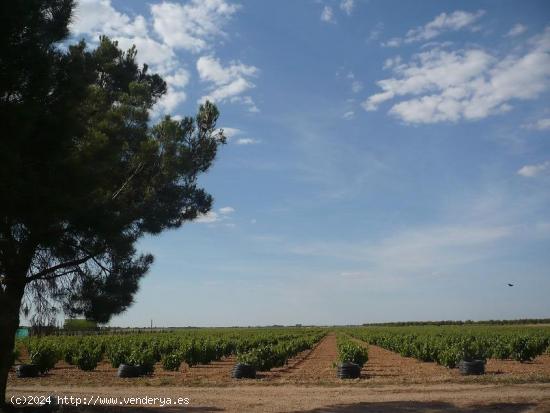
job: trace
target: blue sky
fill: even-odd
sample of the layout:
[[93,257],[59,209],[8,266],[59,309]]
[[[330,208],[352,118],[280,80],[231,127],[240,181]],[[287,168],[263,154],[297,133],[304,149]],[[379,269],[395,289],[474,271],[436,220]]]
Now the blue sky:
[[216,199],[211,213],[174,231],[142,240],[138,247],[155,255],[155,265],[142,283],[134,305],[124,314],[111,320],[113,325],[144,326],[152,320],[158,326],[189,325],[341,324],[384,321],[451,319],[495,319],[550,316],[550,36],[550,4],[546,1],[302,1],[238,1],[221,0],[157,2],[81,0],[72,27],[73,36],[95,42],[102,32],[126,47],[136,43],[139,58],[167,80],[169,92],[152,113],[154,120],[165,113],[180,116],[194,114],[200,101],[214,99],[221,111],[220,123],[230,140],[201,182]]

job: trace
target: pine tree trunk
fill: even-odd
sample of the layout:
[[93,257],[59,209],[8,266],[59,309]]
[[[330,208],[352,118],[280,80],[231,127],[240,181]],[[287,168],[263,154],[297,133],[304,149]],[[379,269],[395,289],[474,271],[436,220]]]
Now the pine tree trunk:
[[6,283],[4,291],[0,291],[0,411],[7,410],[8,406],[6,402],[6,392],[8,373],[11,367],[16,332],[19,325],[19,316],[21,303],[25,286],[25,277],[8,277],[5,279],[11,281]]

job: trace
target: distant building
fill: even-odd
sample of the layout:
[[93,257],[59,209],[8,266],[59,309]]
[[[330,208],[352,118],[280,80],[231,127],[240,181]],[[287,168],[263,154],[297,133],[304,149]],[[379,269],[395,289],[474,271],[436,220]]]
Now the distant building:
[[16,338],[24,338],[29,336],[30,332],[30,328],[28,327],[19,327],[16,332]]

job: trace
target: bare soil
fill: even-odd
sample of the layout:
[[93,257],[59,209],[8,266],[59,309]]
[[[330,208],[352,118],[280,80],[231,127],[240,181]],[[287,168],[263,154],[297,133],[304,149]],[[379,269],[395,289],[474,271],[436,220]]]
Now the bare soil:
[[[196,387],[97,387],[93,388],[46,386],[42,388],[37,386],[9,388],[8,396],[44,395],[53,394],[85,398],[89,400],[95,396],[120,398],[117,405],[97,406],[84,406],[63,408],[63,412],[89,412],[93,413],[114,412],[126,413],[133,412],[147,413],[176,412],[293,412],[319,413],[330,412],[341,413],[374,412],[384,413],[437,412],[469,413],[480,412],[518,413],[523,412],[550,412],[550,384],[493,385],[463,384],[452,384],[401,386],[392,385],[372,387],[343,386],[329,387],[289,385],[278,386]],[[146,407],[128,406],[120,406],[123,397],[146,397],[189,397],[189,405],[182,407],[162,406],[158,403]]]
[[334,365],[338,355],[336,344],[336,335],[330,334],[323,338],[313,350],[295,363],[293,359],[289,364],[289,368],[282,369],[272,376],[266,379],[275,383],[295,383],[299,384],[306,383],[317,383],[315,384],[336,382],[336,372]]

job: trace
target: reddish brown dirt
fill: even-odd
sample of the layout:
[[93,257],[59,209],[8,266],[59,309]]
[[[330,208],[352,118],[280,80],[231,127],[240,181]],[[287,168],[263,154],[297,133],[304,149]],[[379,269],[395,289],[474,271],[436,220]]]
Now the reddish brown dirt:
[[369,360],[364,366],[361,375],[369,380],[382,383],[395,382],[413,382],[417,381],[430,382],[439,382],[448,380],[459,375],[457,372],[433,363],[427,363],[419,361],[413,358],[407,358],[395,353],[373,345],[369,345]]
[[35,384],[40,386],[62,384],[76,384],[90,386],[103,386],[107,385],[116,386],[149,385],[213,385],[231,382],[230,373],[232,368],[236,362],[235,357],[231,357],[206,365],[199,365],[190,367],[183,362],[178,372],[164,371],[160,363],[156,363],[154,374],[149,377],[123,379],[117,377],[117,370],[105,361],[101,362],[94,371],[86,372],[64,362],[57,363],[56,367],[42,377],[21,379],[16,378],[14,370],[10,371],[8,384]]
[[268,379],[278,383],[315,383],[317,384],[337,381],[336,376],[336,371],[333,365],[337,358],[338,354],[336,344],[336,338],[335,334],[328,334],[304,358],[295,363],[289,363],[289,367],[282,369],[274,375]]
[[522,363],[511,360],[496,360],[492,359],[487,361],[486,368],[486,372],[489,374],[509,374],[520,375],[524,374],[541,375],[550,375],[550,355],[544,355],[540,356],[529,362]]

